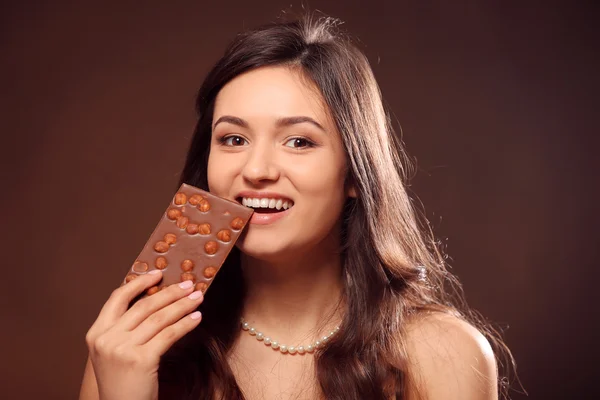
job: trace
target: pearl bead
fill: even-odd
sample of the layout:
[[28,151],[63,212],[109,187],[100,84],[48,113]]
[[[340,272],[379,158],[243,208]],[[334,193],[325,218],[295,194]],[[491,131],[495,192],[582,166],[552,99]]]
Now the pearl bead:
[[328,342],[329,338],[328,336],[324,336],[321,340],[322,343],[324,344]]
[[247,331],[249,328],[249,324],[247,322],[243,322],[242,327],[242,329]]
[[333,331],[331,331],[329,335],[329,337],[331,337],[335,335],[335,332]]
[[339,326],[335,328],[335,332],[339,332],[340,328]]
[[256,338],[258,341],[262,341],[264,337],[263,333],[261,332],[257,332],[256,334]]
[[313,345],[308,345],[306,349],[307,352],[311,353],[315,350],[314,349]]
[[299,346],[297,349],[297,352],[300,354],[304,354],[305,352],[305,350],[303,346]]
[[249,330],[249,334],[254,336],[255,334],[256,336],[256,332],[255,328],[250,328]]
[[264,344],[266,345],[270,345],[271,343],[271,338],[269,337],[265,337],[264,340]]
[[319,348],[321,345],[321,343],[318,339],[314,344],[314,348]]
[[276,341],[272,341],[271,343],[271,347],[276,350],[279,348],[279,343]]
[[288,352],[291,354],[295,354],[296,352],[296,348],[293,346],[292,346],[288,348]]
[[279,347],[280,352],[285,353],[288,351],[287,346],[285,345],[280,345],[280,349]]

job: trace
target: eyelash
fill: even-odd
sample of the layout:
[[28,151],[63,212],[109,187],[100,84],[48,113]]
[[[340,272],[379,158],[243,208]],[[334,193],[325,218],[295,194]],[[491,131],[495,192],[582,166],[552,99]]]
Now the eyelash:
[[[317,147],[315,143],[307,138],[301,137],[292,137],[285,142],[287,143],[293,140],[301,140],[306,142],[305,146],[299,147],[285,146],[291,148],[300,150],[300,149]],[[239,138],[246,142],[246,139],[238,135],[227,135],[218,139],[219,143],[222,145],[230,147],[242,147],[240,146],[235,146],[227,143],[230,139]]]
[[247,142],[247,140],[240,136],[236,135],[228,135],[226,136],[225,136],[218,138],[219,143],[222,145],[230,147],[241,147],[239,146],[234,146],[226,143],[229,139],[238,138],[239,138]]

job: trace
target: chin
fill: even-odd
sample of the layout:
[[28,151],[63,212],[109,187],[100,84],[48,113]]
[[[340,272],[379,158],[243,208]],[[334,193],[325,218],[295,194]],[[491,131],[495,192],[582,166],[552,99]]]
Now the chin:
[[241,237],[236,244],[236,247],[245,255],[255,259],[270,262],[280,262],[289,259],[290,255],[296,253],[298,243],[293,243],[280,236],[275,238],[268,238],[263,235],[254,235],[251,233]]
[[251,226],[249,230],[236,242],[236,247],[245,255],[251,258],[271,263],[296,262],[310,254],[314,254],[315,251],[324,247],[329,247],[329,244],[325,244],[331,237],[325,233],[313,232],[316,234],[311,236],[302,235],[303,232],[265,232],[253,231]]

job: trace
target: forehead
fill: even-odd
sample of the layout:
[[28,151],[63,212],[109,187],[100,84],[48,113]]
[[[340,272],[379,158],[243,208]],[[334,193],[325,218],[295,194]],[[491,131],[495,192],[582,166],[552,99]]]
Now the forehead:
[[330,117],[321,94],[315,85],[298,70],[287,67],[281,66],[277,67],[264,67],[252,70],[236,77],[225,85],[218,94],[215,101],[214,115],[215,119],[222,115],[231,115],[249,120],[269,119],[302,115],[312,117],[324,125],[329,125]]

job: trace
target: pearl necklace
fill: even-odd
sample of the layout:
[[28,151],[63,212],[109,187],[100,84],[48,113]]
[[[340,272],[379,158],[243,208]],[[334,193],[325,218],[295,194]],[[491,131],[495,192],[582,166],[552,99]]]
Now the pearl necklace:
[[263,334],[262,332],[258,331],[242,318],[241,323],[242,330],[247,331],[250,335],[255,337],[258,341],[262,341],[267,346],[284,354],[298,354],[302,355],[308,353],[313,353],[315,349],[320,348],[330,340],[332,336],[339,332],[340,328],[339,325],[327,335],[306,346],[287,346]]

